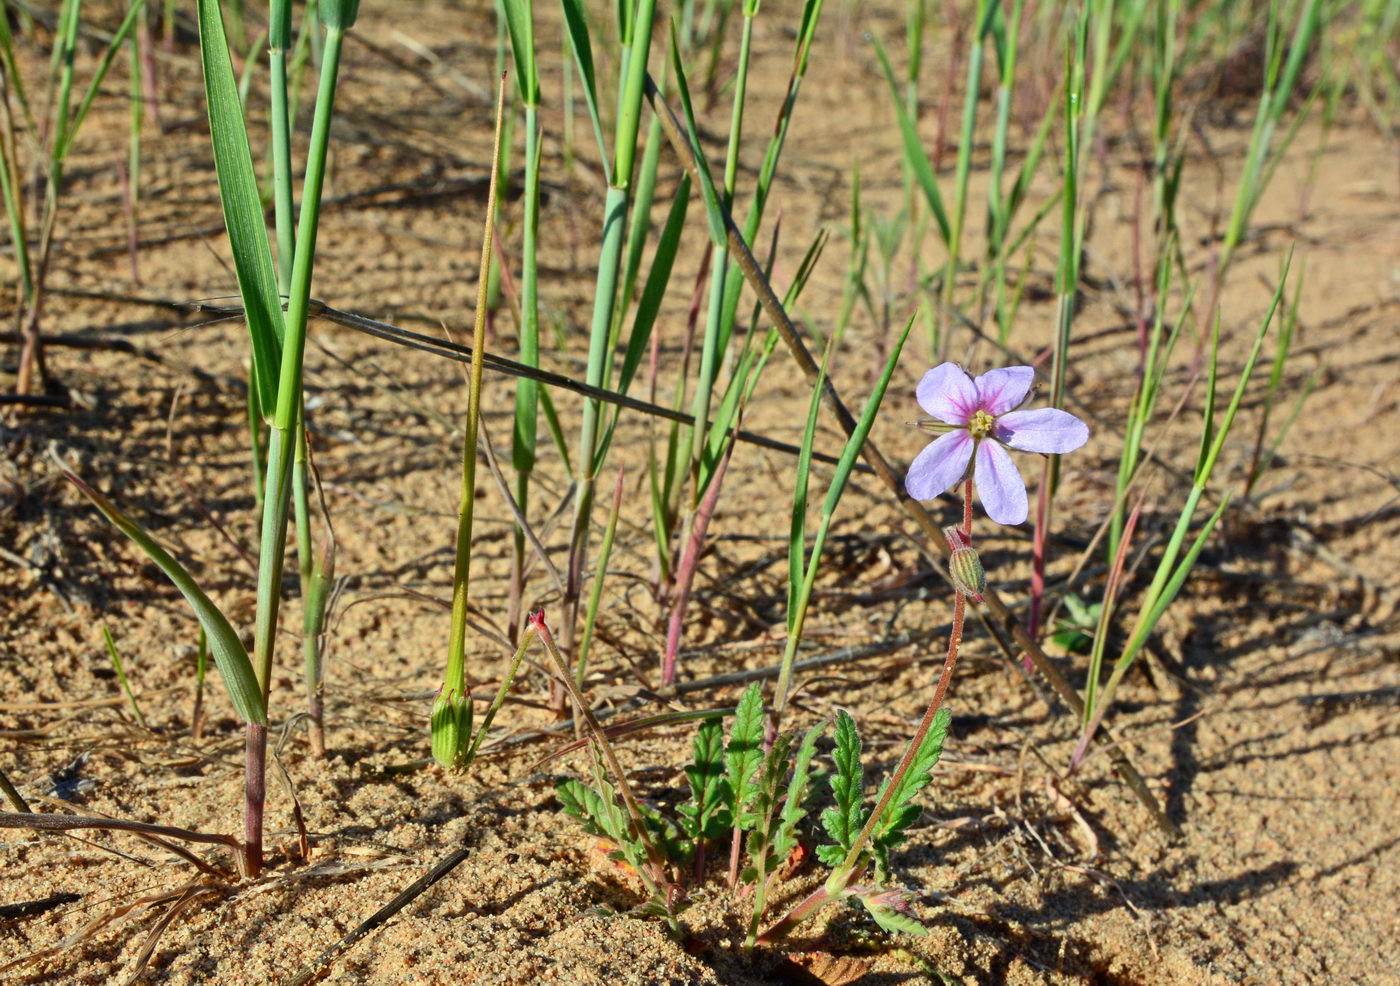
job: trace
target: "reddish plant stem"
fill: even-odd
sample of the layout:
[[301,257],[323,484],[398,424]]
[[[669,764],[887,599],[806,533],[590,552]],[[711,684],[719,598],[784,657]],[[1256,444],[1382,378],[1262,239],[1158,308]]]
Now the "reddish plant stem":
[[794,907],[777,922],[759,935],[755,940],[756,944],[767,943],[781,938],[830,900],[837,899],[824,885],[815,890]]
[[245,741],[245,820],[243,853],[239,861],[241,875],[250,879],[259,875],[263,864],[263,819],[266,789],[265,778],[267,725],[252,722],[246,724]]
[[883,796],[869,816],[862,830],[857,836],[844,866],[852,864],[872,835],[875,827],[910,767],[941,706],[958,659],[966,610],[966,598],[962,592],[955,593],[953,621],[945,663],[933,696],[903,758],[892,776]]
[[742,842],[742,830],[736,822],[732,832],[732,837],[727,878],[728,886],[732,889],[737,885],[738,881],[739,866]]
[[694,518],[692,530],[679,566],[676,571],[676,591],[669,623],[663,662],[661,683],[663,688],[674,683],[682,629],[705,536],[714,513],[735,442],[732,438],[727,446],[706,493]]
[[[1047,459],[1037,492],[1036,511],[1036,521],[1033,534],[1029,608],[1027,620],[1027,632],[1032,641],[1038,637],[1045,589],[1045,571],[1047,559],[1047,542],[1051,508],[1049,493],[1053,478],[1051,461]],[[1030,674],[1035,670],[1029,653],[1022,653],[1022,660],[1025,671]]]
[[[966,612],[966,595],[955,591],[953,618],[946,659],[932,698],[900,762],[884,788],[884,794],[871,812],[843,862],[826,883],[758,937],[757,941],[770,941],[780,937],[828,900],[837,898],[865,869],[859,862],[860,856],[899,786],[910,768],[943,702],[957,663]],[[972,483],[970,479],[965,482],[962,534],[971,544]]]
[[[959,591],[955,593],[953,618],[946,659],[932,698],[918,727],[901,761],[885,788],[885,793],[868,818],[863,828],[856,838],[842,868],[852,870],[860,852],[873,833],[875,827],[910,767],[944,699],[957,663],[966,612],[966,596]],[[971,544],[972,482],[969,478],[964,485],[963,535]]]

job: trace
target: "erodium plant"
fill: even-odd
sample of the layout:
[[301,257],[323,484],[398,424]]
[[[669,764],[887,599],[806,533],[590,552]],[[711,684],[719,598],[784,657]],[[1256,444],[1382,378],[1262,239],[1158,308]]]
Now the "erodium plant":
[[[920,813],[917,797],[929,784],[948,730],[951,713],[942,705],[956,665],[967,605],[982,603],[986,577],[972,543],[973,489],[995,522],[1019,525],[1027,519],[1026,489],[1006,449],[1057,454],[1080,448],[1088,438],[1088,427],[1073,414],[1054,408],[1020,409],[1029,396],[1034,374],[1030,367],[1001,367],[971,379],[958,365],[946,363],[927,372],[917,388],[918,401],[930,417],[919,423],[942,434],[912,464],[906,482],[910,496],[927,500],[955,486],[963,490],[962,524],[946,528],[954,599],[953,623],[944,665],[927,708],[899,764],[876,791],[874,807],[867,807],[859,731],[853,717],[844,710],[798,734],[782,730],[779,718],[790,680],[792,647],[785,656],[774,709],[766,710],[761,685],[750,684],[731,713],[709,714],[695,735],[692,764],[685,769],[689,797],[669,811],[638,799],[609,743],[572,680],[567,683],[578,709],[593,730],[592,785],[568,779],[556,788],[562,806],[591,832],[617,844],[614,856],[632,865],[649,893],[639,912],[664,916],[674,930],[687,888],[705,880],[706,848],[732,831],[727,885],[747,888],[745,948],[777,940],[830,901],[858,902],[882,928],[892,932],[926,933],[908,906],[915,895],[895,882],[891,854]],[[815,850],[828,872],[820,887],[764,929],[766,905],[801,838],[800,827],[817,793],[813,765],[821,738],[834,725],[832,769],[828,776],[831,804],[819,815],[827,841]],[[789,635],[797,640],[830,515],[827,508],[809,560],[794,554],[789,595]],[[833,505],[866,434],[908,331],[907,327],[881,379],[841,460]],[[801,546],[811,439],[817,401],[814,397],[803,448],[794,511],[794,541]],[[564,678],[570,677],[539,616],[534,621]],[[815,389],[819,393],[825,378],[825,359]],[[726,740],[721,721],[732,718]]]

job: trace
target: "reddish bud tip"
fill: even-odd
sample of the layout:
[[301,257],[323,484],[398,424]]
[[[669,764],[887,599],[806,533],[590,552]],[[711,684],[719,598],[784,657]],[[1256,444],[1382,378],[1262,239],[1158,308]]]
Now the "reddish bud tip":
[[960,528],[956,526],[950,526],[943,529],[943,534],[950,549],[955,552],[961,549],[966,549],[970,548],[970,540],[967,534]]

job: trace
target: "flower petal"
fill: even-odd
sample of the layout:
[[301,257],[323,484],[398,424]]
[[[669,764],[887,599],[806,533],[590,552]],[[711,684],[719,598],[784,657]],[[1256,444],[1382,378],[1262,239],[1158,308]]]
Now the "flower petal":
[[1024,451],[1043,453],[1066,453],[1076,450],[1085,444],[1089,436],[1088,426],[1074,415],[1060,409],[1047,407],[1013,412],[999,417],[996,422],[996,438],[1012,448]]
[[975,472],[975,480],[979,496],[989,518],[997,523],[1009,526],[1019,525],[1027,519],[1028,509],[1026,489],[1018,470],[1007,451],[994,441],[982,441],[977,448]]
[[910,496],[918,501],[932,499],[956,484],[963,476],[971,459],[974,442],[967,431],[959,431],[945,434],[929,444],[912,462],[906,477],[905,487]]
[[978,376],[975,381],[979,401],[978,406],[993,416],[1001,415],[1012,410],[1024,401],[1034,381],[1034,369],[1028,365],[993,369]]
[[977,389],[964,370],[955,363],[945,362],[927,372],[919,382],[916,392],[918,403],[930,415],[948,424],[964,425],[979,406]]

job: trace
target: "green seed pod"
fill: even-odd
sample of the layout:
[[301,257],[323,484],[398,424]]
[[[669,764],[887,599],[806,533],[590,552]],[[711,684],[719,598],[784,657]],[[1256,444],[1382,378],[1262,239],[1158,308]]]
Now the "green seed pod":
[[953,551],[949,563],[950,576],[956,590],[976,602],[982,602],[986,584],[985,573],[978,553],[970,547],[960,547]]
[[465,767],[465,759],[470,746],[473,717],[472,699],[447,691],[440,693],[434,704],[431,715],[431,743],[433,756],[441,766],[449,769]]

